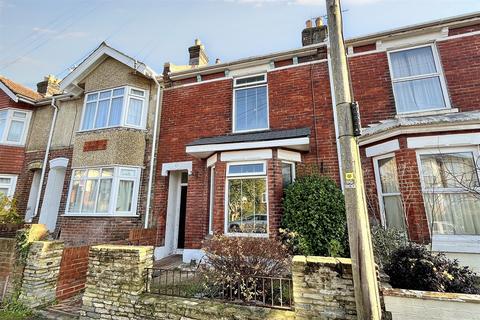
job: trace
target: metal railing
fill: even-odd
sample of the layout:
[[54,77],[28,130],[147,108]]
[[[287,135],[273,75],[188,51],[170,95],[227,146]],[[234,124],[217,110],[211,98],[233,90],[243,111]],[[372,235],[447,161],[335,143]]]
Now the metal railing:
[[148,268],[145,281],[146,289],[148,293],[191,298],[221,300],[236,304],[251,305],[282,309],[293,309],[293,290],[291,278],[273,277],[246,276],[233,280],[220,279],[210,272],[189,271],[177,269],[170,269]]

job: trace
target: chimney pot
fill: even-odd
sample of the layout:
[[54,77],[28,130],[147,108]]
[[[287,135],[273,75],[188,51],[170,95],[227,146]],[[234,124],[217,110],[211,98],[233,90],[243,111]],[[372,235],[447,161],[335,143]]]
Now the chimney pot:
[[220,58],[216,58],[215,63],[216,64],[220,64],[221,62]]
[[199,39],[195,39],[194,45],[188,48],[190,57],[189,60],[189,65],[194,66],[200,66],[207,65],[209,61],[208,57],[205,51],[205,47],[204,46]]
[[305,22],[306,28],[312,28],[312,22],[310,19]]
[[316,27],[321,27],[323,25],[323,21],[321,17],[317,17],[315,20],[315,23]]
[[308,20],[306,23],[306,28],[302,32],[302,46],[306,46],[310,45],[324,42],[327,36],[327,26],[323,25],[322,19],[319,17],[315,19],[315,27],[312,27],[312,21]]
[[56,78],[56,77],[52,75],[44,76],[44,80],[38,83],[37,84],[37,92],[47,97],[60,93],[60,88],[59,84],[60,80]]

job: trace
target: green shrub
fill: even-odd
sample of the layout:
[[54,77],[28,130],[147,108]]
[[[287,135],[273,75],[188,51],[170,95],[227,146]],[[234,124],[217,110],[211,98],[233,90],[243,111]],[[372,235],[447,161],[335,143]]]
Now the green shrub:
[[411,243],[406,246],[399,248],[393,252],[390,262],[386,265],[385,270],[389,277],[391,285],[396,288],[443,292],[452,292],[474,294],[480,293],[479,289],[476,285],[476,274],[467,267],[459,266],[458,261],[446,258],[444,254],[435,254],[431,252],[425,247],[414,243]]
[[16,200],[8,197],[3,194],[0,194],[0,224],[18,224],[22,223],[22,219],[18,213],[17,211]]
[[348,256],[348,244],[344,198],[343,194],[334,181],[327,177],[316,175],[299,177],[296,181],[286,188],[283,203],[283,216],[281,224],[282,230],[284,234],[281,238],[285,244],[289,245],[294,254],[326,256],[332,254],[340,256]]
[[394,251],[407,244],[407,238],[404,232],[398,229],[394,228],[384,228],[380,225],[376,225],[371,228],[372,241],[373,245],[373,250],[375,261],[382,269],[390,262],[391,256]]

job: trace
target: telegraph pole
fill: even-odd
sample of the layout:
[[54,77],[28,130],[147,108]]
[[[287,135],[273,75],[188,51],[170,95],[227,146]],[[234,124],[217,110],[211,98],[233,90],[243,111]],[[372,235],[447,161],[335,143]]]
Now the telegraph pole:
[[329,51],[331,62],[331,69],[333,80],[334,94],[336,103],[335,110],[338,122],[338,140],[341,156],[341,171],[344,176],[344,190],[350,248],[357,314],[358,320],[381,320],[381,312],[378,286],[371,239],[370,229],[365,196],[363,178],[358,147],[354,131],[352,108],[353,99],[352,95],[342,28],[342,19],[340,7],[340,0],[326,0],[328,19]]

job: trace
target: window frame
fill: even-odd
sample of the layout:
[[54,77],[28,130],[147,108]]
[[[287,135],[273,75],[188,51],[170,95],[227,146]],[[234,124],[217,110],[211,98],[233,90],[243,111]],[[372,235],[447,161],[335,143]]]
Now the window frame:
[[[425,209],[425,213],[428,224],[428,228],[432,241],[432,249],[436,251],[453,252],[459,252],[458,247],[464,247],[460,252],[473,253],[480,253],[480,248],[478,247],[472,246],[472,242],[476,242],[480,241],[480,235],[436,235],[432,234],[431,223],[426,207]],[[425,185],[422,166],[420,156],[423,155],[472,152],[472,154],[475,165],[479,158],[480,152],[479,147],[467,146],[461,147],[446,147],[432,148],[416,149],[416,155],[417,167],[421,184],[422,199],[425,207]],[[465,193],[458,189],[462,188],[443,188],[443,193]],[[480,182],[480,171],[477,166],[477,177]]]
[[[224,233],[226,236],[239,237],[253,237],[268,238],[270,234],[269,225],[270,221],[269,212],[269,191],[267,169],[266,170],[267,162],[265,161],[239,161],[237,162],[231,162],[227,163],[227,167],[225,183],[225,187],[224,206],[225,210],[224,215]],[[246,179],[265,179],[265,193],[266,213],[267,217],[266,224],[266,233],[254,233],[250,232],[246,233],[232,232],[229,231],[229,184],[231,180]],[[228,175],[230,165],[245,164],[258,164],[262,163],[264,166],[263,174],[255,173],[255,175],[249,174],[240,174]]]
[[[387,51],[388,64],[392,90],[394,97],[394,101],[397,115],[406,115],[425,112],[429,112],[442,111],[446,110],[451,109],[451,105],[444,74],[443,69],[438,52],[437,47],[435,43],[430,43],[418,45],[392,49]],[[395,83],[402,82],[424,79],[438,77],[440,81],[441,91],[442,89],[442,96],[446,107],[440,108],[434,107],[426,109],[417,110],[400,112],[398,108],[397,99],[397,94],[395,88]],[[436,73],[425,74],[413,76],[405,77],[397,79],[394,78],[391,55],[393,53],[421,48],[427,47],[431,48],[435,66],[437,71]]]
[[10,179],[10,183],[8,184],[6,184],[0,183],[0,187],[3,188],[7,188],[8,191],[7,192],[6,196],[10,198],[12,198],[13,197],[15,193],[18,176],[17,175],[7,174],[0,174],[0,178]]
[[[232,106],[233,104],[232,113],[232,133],[240,133],[261,131],[270,130],[269,111],[269,91],[268,86],[267,73],[260,73],[258,74],[252,74],[245,76],[237,77],[233,79],[233,95],[232,102],[233,100]],[[266,127],[253,129],[239,130],[236,129],[236,119],[237,121],[236,112],[236,91],[243,90],[252,88],[263,87],[263,85],[266,89],[266,105],[267,119],[267,123]],[[237,85],[237,80],[239,80],[259,76],[263,75],[265,80],[260,81],[256,81],[249,83]]]
[[[0,110],[0,112],[6,111],[7,116],[6,117],[5,129],[3,133],[0,134],[0,145],[23,146],[26,144],[27,133],[29,129],[32,112],[33,111],[16,108],[4,108]],[[9,131],[10,131],[11,125],[13,121],[18,121],[23,119],[24,126],[22,132],[21,137],[19,142],[9,141],[7,140]],[[25,114],[25,118],[22,119],[14,118],[14,112],[19,112]]]
[[[291,183],[295,182],[296,178],[296,166],[295,162],[285,160],[281,160],[281,164],[287,164],[291,167],[291,171],[292,179]],[[283,185],[283,173],[282,171],[282,187]]]
[[[115,165],[111,166],[97,166],[72,168],[70,181],[64,216],[81,217],[137,217],[140,215],[137,211],[138,201],[140,192],[141,168],[133,166],[118,166]],[[108,212],[104,213],[86,212],[85,213],[79,212],[72,212],[69,210],[71,195],[72,197],[73,182],[76,180],[80,180],[84,179],[84,181],[88,180],[88,177],[83,177],[79,179],[75,179],[75,170],[89,170],[91,169],[113,169],[112,182],[110,194],[110,199]],[[132,181],[134,182],[133,189],[131,209],[130,211],[116,211],[120,182],[121,180]],[[136,177],[131,177],[121,176],[120,173],[121,169],[136,170]],[[95,197],[95,204],[98,204],[98,189],[100,185],[98,183],[97,191]],[[100,177],[97,181],[101,181]]]
[[[139,88],[132,86],[121,86],[93,91],[85,93],[84,98],[82,111],[80,124],[78,132],[88,132],[98,130],[121,127],[145,130],[146,128],[146,117],[148,113],[149,103],[149,94],[148,90]],[[124,88],[124,94],[114,97],[123,97],[122,108],[120,119],[120,124],[116,125],[108,125],[109,116],[110,114],[113,96],[113,90]],[[95,127],[95,123],[97,118],[98,104],[100,100],[99,97],[101,93],[110,91],[110,97],[109,112],[107,118],[107,125],[102,127]],[[127,124],[128,111],[130,108],[130,102],[131,98],[143,100],[142,111],[140,125]],[[93,127],[88,129],[83,129],[85,120],[84,118],[89,95],[98,94],[98,98],[92,101],[96,102],[95,112],[93,120]],[[132,90],[137,90],[143,92],[143,96],[132,93]],[[100,99],[105,101],[106,99]]]
[[213,165],[208,168],[209,180],[209,200],[208,198],[209,204],[208,210],[209,214],[208,233],[208,234],[213,236],[214,230],[213,226],[214,224],[214,220],[215,198],[215,190],[216,182],[215,184],[216,169],[215,165]]
[[[394,193],[383,193],[381,181],[380,169],[379,164],[379,160],[383,160],[385,159],[392,158],[396,161],[395,153],[391,152],[393,153],[389,153],[374,157],[373,159],[375,179],[377,194],[379,204],[381,224],[383,228],[387,228],[387,220],[385,215],[385,211],[384,196],[399,196],[403,202],[400,186],[398,185],[399,191]],[[397,169],[397,179],[400,183],[400,180],[398,174],[398,166]],[[404,227],[407,228],[407,226]]]

